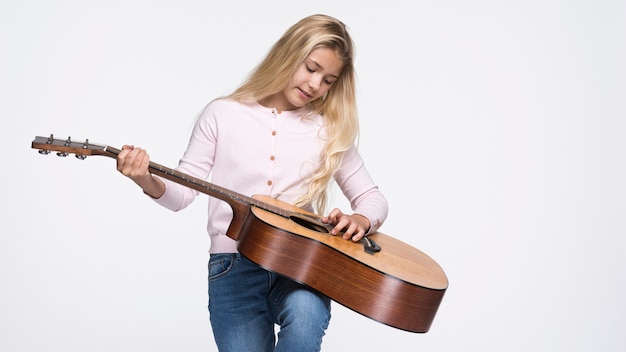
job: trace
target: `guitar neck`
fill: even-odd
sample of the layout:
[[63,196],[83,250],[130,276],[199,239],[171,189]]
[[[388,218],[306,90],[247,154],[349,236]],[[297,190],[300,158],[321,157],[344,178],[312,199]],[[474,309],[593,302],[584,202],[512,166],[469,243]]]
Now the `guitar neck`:
[[[257,207],[284,217],[289,217],[292,213],[283,209],[244,195],[216,185],[206,181],[172,169],[151,161],[149,164],[149,172],[153,174],[208,195],[226,202],[233,208],[233,212],[240,208],[248,210],[250,206]],[[111,157],[116,158],[121,150],[113,147],[107,146],[104,151],[109,153]]]
[[[149,172],[156,175],[226,202],[230,205],[233,211],[233,220],[227,234],[232,238],[237,239],[239,231],[238,226],[243,223],[252,206],[265,210],[284,217],[290,217],[292,212],[284,209],[238,193],[213,184],[204,180],[197,178],[153,162],[149,163]],[[122,150],[113,147],[89,143],[88,139],[83,142],[70,140],[69,136],[66,140],[56,139],[52,135],[48,137],[37,136],[32,143],[32,149],[39,149],[40,154],[48,154],[52,151],[56,151],[58,156],[65,157],[71,153],[76,155],[77,158],[82,159],[92,155],[97,155],[109,157],[115,160]]]
[[[225,201],[229,203],[234,202],[241,203],[247,206],[257,206],[265,209],[266,205],[252,198],[213,184],[203,180],[175,170],[151,161],[149,164],[149,172],[153,174],[182,185],[186,187],[191,188],[215,198]],[[121,150],[107,145],[104,151],[112,157],[116,159]]]

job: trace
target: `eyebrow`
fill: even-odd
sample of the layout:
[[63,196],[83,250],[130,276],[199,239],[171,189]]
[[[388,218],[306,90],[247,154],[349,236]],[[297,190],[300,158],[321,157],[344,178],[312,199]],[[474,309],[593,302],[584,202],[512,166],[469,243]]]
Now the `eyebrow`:
[[[314,64],[319,68],[322,69],[324,69],[318,62],[313,59],[309,58],[306,58],[305,61],[310,61]],[[328,75],[334,78],[338,78],[339,77],[333,74],[330,74]]]

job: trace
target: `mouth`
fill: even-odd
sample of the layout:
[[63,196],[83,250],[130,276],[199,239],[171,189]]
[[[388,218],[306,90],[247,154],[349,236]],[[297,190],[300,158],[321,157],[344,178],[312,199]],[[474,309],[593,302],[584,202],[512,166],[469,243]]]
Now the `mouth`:
[[313,95],[304,90],[300,88],[298,88],[298,89],[303,97],[309,99],[310,99],[314,96]]

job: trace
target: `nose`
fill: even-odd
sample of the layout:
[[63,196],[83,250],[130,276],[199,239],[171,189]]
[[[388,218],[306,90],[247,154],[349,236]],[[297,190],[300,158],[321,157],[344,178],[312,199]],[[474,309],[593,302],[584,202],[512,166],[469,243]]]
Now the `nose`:
[[320,77],[311,77],[311,78],[308,83],[309,87],[313,90],[317,90],[321,86],[321,82],[322,78]]

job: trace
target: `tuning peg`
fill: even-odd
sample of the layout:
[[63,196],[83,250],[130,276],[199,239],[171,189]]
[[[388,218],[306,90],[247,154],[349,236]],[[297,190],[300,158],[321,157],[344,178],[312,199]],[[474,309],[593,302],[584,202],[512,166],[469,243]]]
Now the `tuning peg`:
[[[46,144],[52,144],[54,139],[54,137],[52,133],[48,139],[47,138]],[[38,151],[38,152],[43,155],[47,155],[50,154],[50,150],[46,150],[42,149]]]
[[[75,157],[80,160],[85,160],[87,157],[87,155],[85,154],[76,154]],[[87,139],[83,142],[82,149],[88,149],[89,145],[89,139]]]
[[[57,156],[62,157],[66,157],[70,154],[66,152],[59,152],[58,151]],[[71,137],[68,137],[66,140],[64,145],[66,146],[70,146],[71,144]]]

